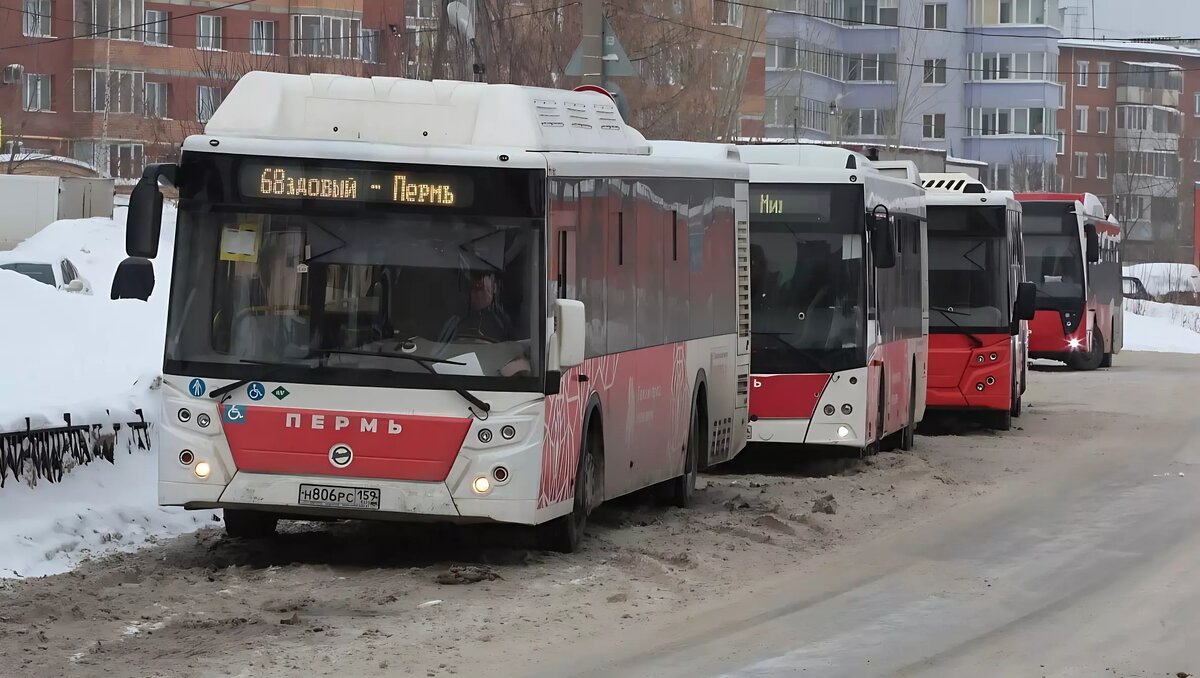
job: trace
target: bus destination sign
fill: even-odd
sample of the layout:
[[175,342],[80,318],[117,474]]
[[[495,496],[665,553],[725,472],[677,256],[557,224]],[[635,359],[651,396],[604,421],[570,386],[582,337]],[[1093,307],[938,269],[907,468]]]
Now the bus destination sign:
[[293,200],[298,199],[352,201],[401,205],[461,208],[470,206],[473,200],[473,188],[470,177],[444,174],[432,174],[410,170],[342,169],[313,167],[294,164],[272,164],[254,163],[244,165],[241,171],[239,185],[244,196],[255,198]]

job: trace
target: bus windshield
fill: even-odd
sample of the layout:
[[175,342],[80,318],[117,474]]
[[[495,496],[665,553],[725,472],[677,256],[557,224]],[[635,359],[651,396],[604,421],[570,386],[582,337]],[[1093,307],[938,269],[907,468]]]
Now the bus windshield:
[[1039,306],[1051,300],[1082,300],[1084,296],[1084,278],[1083,255],[1080,243],[1080,230],[1073,203],[1059,202],[1025,202],[1023,206],[1023,224],[1027,278],[1038,286]]
[[538,334],[541,288],[536,284],[539,257],[537,221],[529,219],[468,217],[439,214],[383,214],[352,216],[184,211],[179,220],[165,358],[192,372],[200,366],[271,365],[275,368],[294,366],[297,381],[401,386],[428,383],[431,370],[468,381],[470,388],[512,389],[511,380],[539,376],[542,360]]
[[751,190],[752,371],[759,374],[826,373],[863,366],[865,341],[864,302],[865,294],[863,244],[864,213],[861,187],[825,185],[762,185]]
[[965,331],[1007,333],[1010,313],[1007,260],[1006,211],[1003,207],[965,207],[937,206],[928,208],[930,324],[931,332],[956,333]]

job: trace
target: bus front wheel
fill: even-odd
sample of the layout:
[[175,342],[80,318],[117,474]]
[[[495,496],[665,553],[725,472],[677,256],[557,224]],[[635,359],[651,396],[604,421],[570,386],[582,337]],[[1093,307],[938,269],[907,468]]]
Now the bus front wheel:
[[576,551],[581,544],[588,516],[601,501],[598,489],[601,475],[600,467],[603,451],[603,440],[598,420],[593,420],[590,424],[582,446],[575,477],[573,505],[571,513],[552,520],[537,527],[537,537],[540,547],[547,550],[569,553]]
[[1074,354],[1068,364],[1070,368],[1080,371],[1090,371],[1101,367],[1104,361],[1104,340],[1099,328],[1093,328],[1091,343],[1091,351],[1079,353]]

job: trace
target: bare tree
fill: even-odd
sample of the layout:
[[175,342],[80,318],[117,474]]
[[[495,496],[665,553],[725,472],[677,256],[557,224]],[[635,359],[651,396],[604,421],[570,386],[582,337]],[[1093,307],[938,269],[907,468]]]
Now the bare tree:
[[[1118,120],[1118,140],[1113,177],[1117,216],[1122,228],[1122,244],[1132,260],[1138,258],[1167,261],[1188,257],[1181,250],[1184,239],[1181,226],[1180,193],[1182,182],[1178,129],[1180,121],[1161,109],[1130,106],[1126,111],[1127,118]],[[1154,114],[1162,111],[1169,126],[1166,130],[1155,130]],[[1147,118],[1141,121],[1142,110]]]

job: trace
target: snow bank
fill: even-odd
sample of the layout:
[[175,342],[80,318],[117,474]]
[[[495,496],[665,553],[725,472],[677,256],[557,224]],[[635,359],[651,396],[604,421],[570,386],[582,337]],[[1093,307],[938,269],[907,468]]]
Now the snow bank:
[[10,482],[0,493],[0,578],[40,576],[65,572],[86,558],[116,551],[132,551],[145,544],[146,540],[194,531],[212,519],[213,511],[190,512],[157,506],[157,460],[153,453],[135,449],[129,453],[121,445],[116,452],[115,464],[98,461],[67,474],[61,483],[39,483],[36,487]]
[[11,271],[0,271],[0,317],[6,318],[6,330],[0,336],[0,363],[4,376],[0,397],[0,431],[24,430],[26,416],[34,427],[51,422],[61,425],[63,412],[70,412],[79,423],[107,423],[106,408],[120,421],[139,406],[151,415],[148,386],[161,369],[171,248],[174,232],[174,211],[170,209],[164,220],[163,247],[155,264],[156,288],[148,303],[135,300],[110,300],[108,294],[116,267],[124,258],[124,220],[126,208],[120,207],[113,218],[57,221],[13,250],[13,255],[41,259],[66,256],[93,285],[93,296],[77,295],[57,290]]
[[1150,301],[1125,299],[1124,304],[1128,315],[1132,313],[1142,316],[1165,319],[1178,326],[1200,333],[1200,307],[1180,304],[1154,302]]
[[1137,351],[1188,353],[1200,353],[1200,333],[1184,328],[1166,319],[1126,313],[1124,329],[1124,350]]

